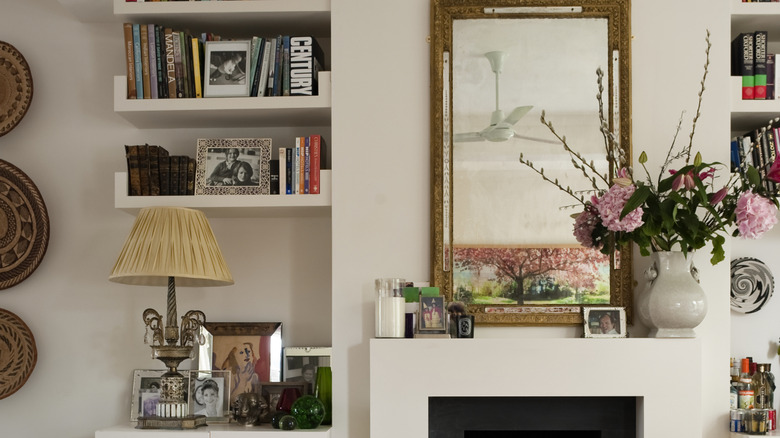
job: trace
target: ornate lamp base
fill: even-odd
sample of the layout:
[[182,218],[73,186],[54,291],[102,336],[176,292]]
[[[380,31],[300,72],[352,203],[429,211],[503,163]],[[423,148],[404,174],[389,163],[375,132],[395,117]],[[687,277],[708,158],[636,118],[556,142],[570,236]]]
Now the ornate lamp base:
[[173,430],[194,429],[200,427],[206,426],[206,415],[189,415],[184,417],[164,417],[154,416],[138,417],[137,429],[169,429]]

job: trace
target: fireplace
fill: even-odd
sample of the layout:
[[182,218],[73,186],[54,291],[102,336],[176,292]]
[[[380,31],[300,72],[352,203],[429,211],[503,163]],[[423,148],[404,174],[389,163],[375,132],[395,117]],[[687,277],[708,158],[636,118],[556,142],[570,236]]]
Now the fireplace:
[[428,438],[502,438],[506,437],[543,438],[634,438],[636,434],[636,398],[632,397],[428,397]]
[[[527,437],[509,432],[517,427],[464,428],[460,435],[434,435],[432,430],[439,427],[429,421],[439,410],[430,404],[440,399],[451,399],[455,404],[467,398],[482,403],[497,403],[502,406],[510,403],[530,401],[542,404],[552,410],[556,404],[586,400],[626,402],[628,406],[598,410],[602,412],[619,410],[627,414],[620,420],[607,420],[606,423],[632,421],[627,435],[607,435],[605,431],[588,427],[575,437],[582,437],[594,433],[593,437],[686,438],[702,436],[701,403],[701,342],[696,339],[573,339],[569,338],[521,339],[370,339],[370,438],[439,438],[437,436],[479,438]],[[565,436],[566,429],[544,429],[533,426],[523,426],[535,434],[526,438],[556,438]],[[554,417],[561,425],[570,414]],[[488,408],[476,418],[488,416],[494,409]],[[592,418],[601,414],[593,411],[584,417]],[[462,408],[472,413],[480,407]],[[527,408],[509,407],[518,412]]]

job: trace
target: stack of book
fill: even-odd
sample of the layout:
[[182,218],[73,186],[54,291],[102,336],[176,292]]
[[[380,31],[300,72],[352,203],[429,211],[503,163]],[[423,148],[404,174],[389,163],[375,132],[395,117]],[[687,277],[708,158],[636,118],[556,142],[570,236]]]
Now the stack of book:
[[777,151],[780,150],[780,124],[776,122],[766,127],[757,128],[741,136],[737,136],[731,139],[731,168],[732,172],[743,171],[749,166],[755,167],[761,177],[765,189],[773,193],[777,191],[778,185],[766,177],[768,172],[775,160],[777,155]]
[[[303,194],[320,194],[320,170],[326,167],[326,146],[324,138],[320,134],[306,137],[296,137],[295,146],[290,148],[280,147],[278,161],[280,194],[284,195]],[[273,164],[272,173],[277,166]]]
[[742,100],[776,99],[775,87],[778,72],[775,66],[776,54],[767,52],[767,41],[768,35],[767,31],[760,30],[753,32],[741,33],[732,41],[731,54],[731,76],[741,76]]
[[[212,33],[203,33],[198,36],[155,24],[143,24],[123,23],[128,99],[193,98],[204,98],[204,81],[208,80],[211,69],[205,62],[209,41],[222,41],[221,37]],[[318,72],[324,69],[324,51],[312,36],[289,36],[279,35],[274,37],[252,37],[246,40],[251,44],[247,58],[246,73],[250,84],[248,96],[309,96],[318,94],[317,83]]]
[[195,159],[187,156],[171,156],[166,149],[160,146],[144,144],[145,145],[125,145],[127,163],[128,185],[129,196],[159,196],[194,195]]

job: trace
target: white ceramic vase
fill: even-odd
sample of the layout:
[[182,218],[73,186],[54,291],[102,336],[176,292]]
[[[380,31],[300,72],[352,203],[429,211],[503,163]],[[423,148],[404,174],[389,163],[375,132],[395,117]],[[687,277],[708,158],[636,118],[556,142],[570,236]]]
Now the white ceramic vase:
[[705,292],[699,284],[698,273],[692,262],[692,253],[687,259],[681,251],[669,251],[651,253],[652,264],[645,272],[645,288],[638,296],[636,307],[638,318],[651,329],[647,337],[662,338],[693,338],[697,335],[694,330],[703,320],[707,312],[707,302]]

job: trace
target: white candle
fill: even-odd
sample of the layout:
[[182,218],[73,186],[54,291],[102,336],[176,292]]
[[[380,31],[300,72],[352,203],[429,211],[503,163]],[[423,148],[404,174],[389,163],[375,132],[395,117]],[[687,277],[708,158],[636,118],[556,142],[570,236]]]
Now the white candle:
[[377,298],[376,307],[376,337],[381,338],[404,338],[405,316],[405,301],[404,297],[381,296]]

